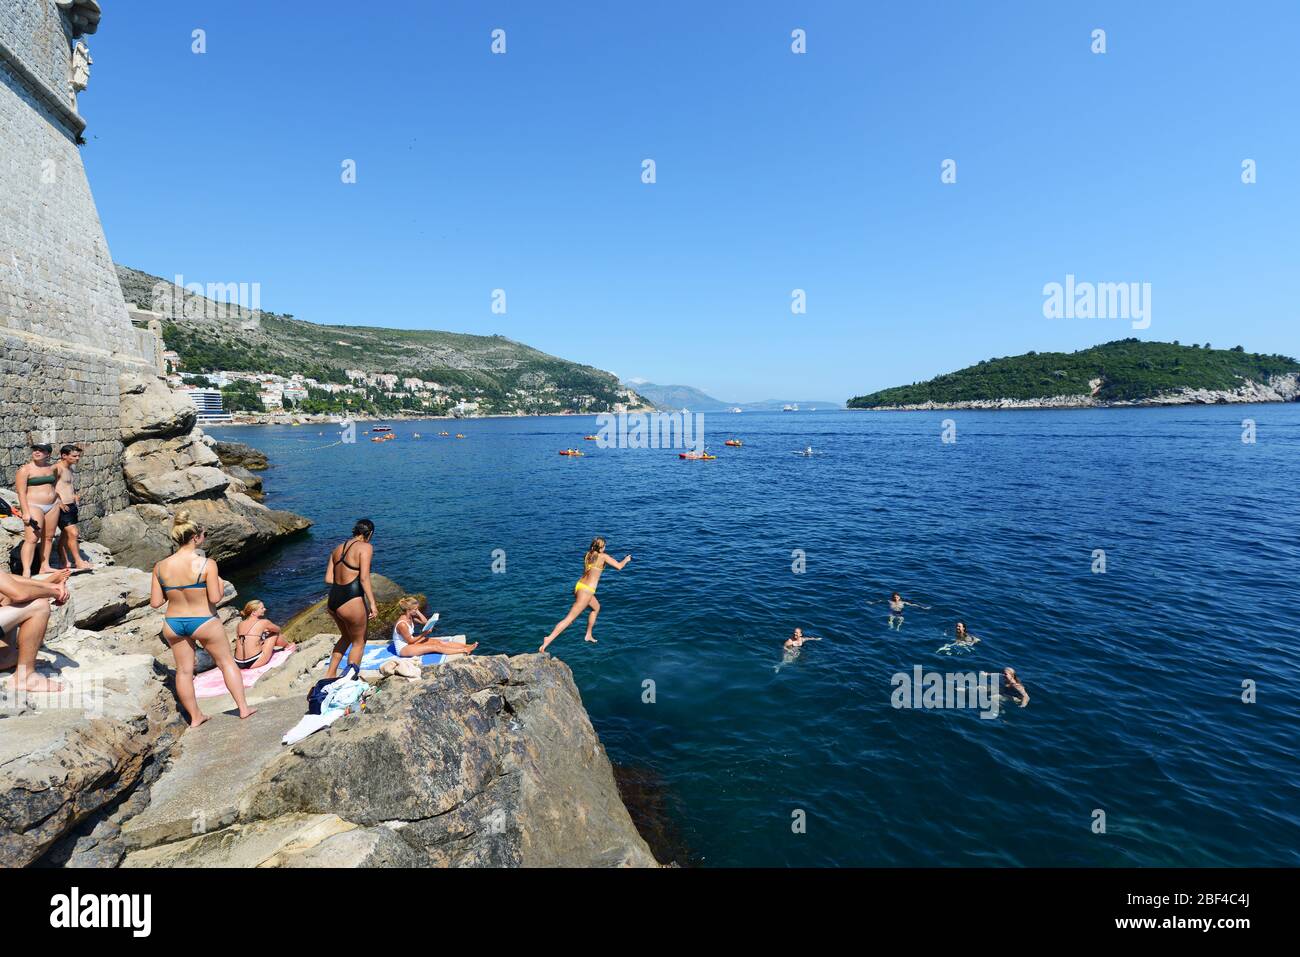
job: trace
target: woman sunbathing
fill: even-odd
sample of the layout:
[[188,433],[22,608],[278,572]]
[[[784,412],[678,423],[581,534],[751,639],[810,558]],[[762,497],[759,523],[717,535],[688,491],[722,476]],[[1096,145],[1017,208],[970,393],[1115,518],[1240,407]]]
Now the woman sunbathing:
[[245,605],[241,612],[242,620],[237,627],[234,648],[234,663],[242,670],[262,667],[268,663],[277,649],[285,648],[292,649],[293,645],[285,641],[280,627],[265,617],[265,606],[260,600],[252,600]]
[[420,610],[418,599],[408,596],[401,599],[398,603],[403,612],[394,625],[392,641],[397,654],[402,657],[413,658],[436,653],[450,655],[471,653],[477,646],[477,642],[469,644],[445,641],[431,637],[418,637],[415,628],[416,623],[423,625],[427,623],[427,619]]

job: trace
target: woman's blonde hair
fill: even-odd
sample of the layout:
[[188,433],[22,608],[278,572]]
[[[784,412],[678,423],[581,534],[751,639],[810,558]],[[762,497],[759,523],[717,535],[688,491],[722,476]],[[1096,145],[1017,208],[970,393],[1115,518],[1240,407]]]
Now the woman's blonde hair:
[[397,602],[403,612],[407,612],[418,609],[421,603],[419,599],[413,596],[405,596]]
[[605,547],[606,543],[603,537],[597,536],[592,541],[587,553],[584,558],[584,565],[589,565],[594,559]]
[[254,599],[245,604],[241,611],[241,617],[245,619],[249,618],[253,613],[259,609],[264,608],[264,602]]
[[173,541],[179,546],[186,544],[194,538],[206,531],[203,527],[193,521],[190,510],[186,508],[181,508],[175,514],[170,534]]

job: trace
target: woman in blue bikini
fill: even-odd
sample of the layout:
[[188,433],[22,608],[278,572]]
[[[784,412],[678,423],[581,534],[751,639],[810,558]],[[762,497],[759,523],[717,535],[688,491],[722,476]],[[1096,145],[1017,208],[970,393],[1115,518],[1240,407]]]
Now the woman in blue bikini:
[[200,644],[221,671],[227,688],[238,707],[240,719],[247,718],[257,712],[247,706],[241,673],[236,665],[221,621],[216,617],[215,606],[222,599],[224,587],[216,564],[196,551],[205,539],[205,530],[193,522],[189,509],[180,508],[174,517],[171,537],[177,546],[176,553],[154,565],[151,590],[151,605],[156,608],[168,604],[162,633],[175,655],[177,696],[190,717],[190,728],[196,728],[209,719],[199,709],[194,688],[195,652]]

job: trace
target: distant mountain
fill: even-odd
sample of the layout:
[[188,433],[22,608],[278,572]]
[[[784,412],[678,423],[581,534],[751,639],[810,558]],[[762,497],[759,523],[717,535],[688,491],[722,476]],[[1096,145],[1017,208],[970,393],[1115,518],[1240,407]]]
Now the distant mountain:
[[611,410],[617,403],[641,404],[638,396],[627,394],[614,374],[550,355],[502,336],[483,336],[431,330],[396,329],[373,326],[328,326],[261,310],[255,318],[250,312],[189,292],[183,293],[170,281],[117,264],[118,277],[126,300],[161,313],[165,345],[179,354],[183,372],[194,375],[218,370],[305,375],[330,384],[348,382],[345,370],[406,376],[437,382],[454,390],[457,396],[475,398],[486,412],[598,412]]
[[699,412],[722,411],[730,409],[734,404],[719,400],[693,387],[681,385],[661,385],[644,382],[625,382],[621,384],[626,388],[632,389],[651,403],[661,409],[675,411],[684,408]]
[[802,409],[834,409],[843,407],[843,403],[837,401],[767,400],[756,402],[730,402],[717,399],[691,386],[679,385],[662,385],[632,380],[621,383],[626,388],[631,389],[661,409],[674,411],[684,408],[697,412],[726,411],[738,407],[746,411],[778,411],[787,405],[796,404]]
[[1240,346],[1226,349],[1146,341],[1129,338],[1070,353],[1050,352],[991,359],[920,383],[890,388],[849,399],[849,408],[949,407],[992,408],[1088,407],[1115,404],[1170,404],[1294,400],[1300,387],[1300,362],[1285,356],[1248,353]]

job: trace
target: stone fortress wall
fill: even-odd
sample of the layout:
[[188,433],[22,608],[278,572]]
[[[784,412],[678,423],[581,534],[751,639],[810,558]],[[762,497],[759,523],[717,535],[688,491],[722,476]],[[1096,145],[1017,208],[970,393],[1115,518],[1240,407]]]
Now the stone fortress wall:
[[98,25],[99,8],[95,0],[5,0],[0,5],[0,347],[0,486],[12,487],[15,470],[30,458],[30,442],[77,443],[84,448],[80,487],[88,533],[94,534],[100,517],[128,505],[120,427],[119,374],[125,371],[146,372],[154,370],[152,335],[131,323],[78,149],[85,123],[77,112],[77,87],[84,83],[88,66],[75,49]]

